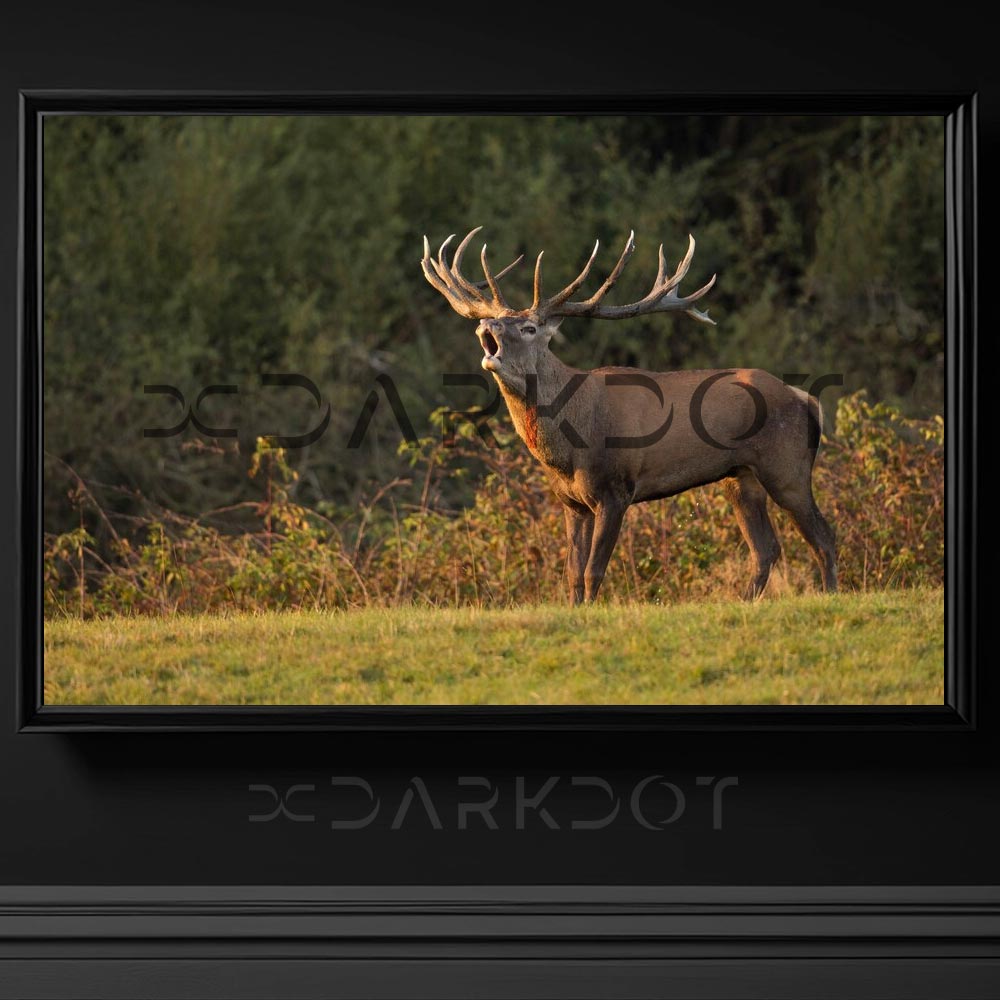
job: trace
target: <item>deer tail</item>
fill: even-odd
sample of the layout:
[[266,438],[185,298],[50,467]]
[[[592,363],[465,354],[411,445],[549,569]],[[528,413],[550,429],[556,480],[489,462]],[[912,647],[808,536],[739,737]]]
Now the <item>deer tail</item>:
[[824,422],[824,412],[821,404],[818,398],[809,394],[807,391],[795,386],[789,386],[792,392],[805,402],[809,413],[816,423],[816,449],[818,452],[819,441],[823,434]]

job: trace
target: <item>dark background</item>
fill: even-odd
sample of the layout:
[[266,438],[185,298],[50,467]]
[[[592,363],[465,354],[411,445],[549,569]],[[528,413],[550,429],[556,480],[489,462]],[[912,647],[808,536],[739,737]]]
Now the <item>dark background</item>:
[[[14,658],[6,660],[0,730],[0,883],[326,883],[461,882],[776,883],[997,883],[1000,801],[996,751],[997,683],[986,662],[980,674],[980,730],[971,734],[780,733],[573,736],[324,734],[16,735]],[[671,6],[641,16],[605,9],[593,20],[504,5],[485,20],[458,8],[369,4],[360,9],[287,4],[51,4],[3,13],[0,25],[0,142],[0,259],[8,466],[3,492],[8,554],[15,547],[17,109],[19,88],[191,90],[646,93],[980,93],[982,180],[989,178],[997,143],[997,78],[990,40],[976,25],[972,5],[951,5],[930,20],[902,7]],[[624,815],[604,831],[570,831],[567,819],[600,814],[601,796],[569,786],[573,775],[602,775],[626,798],[637,780],[660,773],[691,794],[685,817],[659,833],[644,829]],[[331,831],[328,821],[342,814],[328,782],[335,774],[367,777],[383,800],[383,812],[368,831]],[[457,831],[458,775],[486,775],[500,786],[499,831]],[[294,801],[317,822],[250,824],[248,814],[267,811],[267,798],[247,791],[250,783],[284,788],[306,782],[317,790]],[[563,829],[550,830],[534,815],[517,831],[513,813],[513,776],[522,774],[534,788],[552,774],[563,778],[545,803]],[[426,780],[445,828],[437,831],[414,809],[401,831],[388,826],[408,782],[415,774]],[[740,785],[727,793],[724,829],[712,832],[695,780],[698,775],[737,775]],[[0,597],[3,633],[13,637],[15,572],[10,554]],[[981,230],[988,236],[996,196],[985,182],[980,203]],[[980,322],[990,331],[994,307],[987,296]]]
[[[522,115],[481,113],[426,115],[200,116],[53,114],[43,122],[44,528],[48,535],[80,527],[76,475],[137,547],[145,540],[130,516],[144,511],[136,495],[188,516],[223,507],[213,524],[233,525],[237,501],[265,501],[265,477],[248,475],[257,433],[305,434],[330,402],[330,425],[317,442],[288,452],[291,499],[352,528],[361,503],[396,478],[414,477],[412,487],[390,492],[395,505],[420,504],[427,489],[386,406],[376,410],[363,440],[347,445],[377,376],[391,377],[418,438],[436,434],[432,410],[487,404],[481,391],[444,387],[442,373],[479,372],[474,326],[453,313],[416,264],[425,232],[436,250],[449,232],[488,223],[468,251],[466,273],[477,278],[483,242],[498,269],[521,254],[526,261],[504,281],[504,293],[514,305],[530,302],[534,257],[544,247],[544,281],[554,292],[575,277],[597,237],[603,249],[586,293],[612,268],[630,228],[638,250],[615,290],[615,302],[635,301],[649,290],[660,240],[672,266],[695,233],[698,252],[681,292],[691,294],[715,272],[720,280],[704,303],[718,327],[680,317],[638,317],[626,324],[581,319],[564,326],[554,351],[570,366],[622,365],[658,370],[756,366],[777,373],[837,373],[822,399],[832,429],[840,395],[860,391],[922,420],[943,412],[945,180],[943,116],[798,114]],[[176,424],[185,408],[141,386],[167,383],[194,401],[201,387],[229,383],[240,390],[197,407],[207,424],[238,429],[237,439],[206,438],[193,431],[166,438],[145,438],[137,429]],[[262,388],[263,372],[302,372],[318,387],[324,402],[312,408],[298,392]],[[469,506],[487,471],[466,466],[466,480],[442,484],[449,508]],[[120,558],[102,517],[87,505],[83,520],[107,562]]]

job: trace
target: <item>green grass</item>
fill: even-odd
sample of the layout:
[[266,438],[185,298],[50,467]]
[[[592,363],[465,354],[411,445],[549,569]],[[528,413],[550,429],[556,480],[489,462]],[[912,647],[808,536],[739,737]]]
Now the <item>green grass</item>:
[[576,608],[546,605],[501,610],[406,608],[353,611],[276,613],[49,621],[45,625],[45,704],[161,704],[444,704],[940,704],[943,700],[943,593],[939,588],[831,595],[810,594],[755,602],[701,602],[670,606],[610,604]]

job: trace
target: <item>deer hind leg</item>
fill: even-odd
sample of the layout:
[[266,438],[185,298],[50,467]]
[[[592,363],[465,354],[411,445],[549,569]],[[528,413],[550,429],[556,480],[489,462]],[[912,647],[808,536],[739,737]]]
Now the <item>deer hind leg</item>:
[[751,601],[764,591],[772,568],[781,555],[781,549],[767,511],[767,492],[753,473],[748,469],[741,469],[735,476],[724,481],[725,491],[733,505],[738,525],[750,549],[753,567],[753,579],[744,592],[744,598]]
[[604,578],[607,566],[617,541],[624,516],[628,504],[617,499],[609,499],[598,504],[594,516],[594,524],[592,544],[584,575],[586,601],[595,601]]
[[832,592],[837,590],[837,568],[835,538],[834,532],[816,505],[813,495],[810,481],[798,482],[791,486],[773,483],[762,476],[762,480],[771,496],[783,509],[787,510],[809,547],[819,567],[823,590]]
[[568,544],[566,568],[569,587],[570,604],[578,604],[583,602],[585,594],[585,572],[591,549],[594,527],[594,514],[586,508],[572,507],[568,505],[564,507]]

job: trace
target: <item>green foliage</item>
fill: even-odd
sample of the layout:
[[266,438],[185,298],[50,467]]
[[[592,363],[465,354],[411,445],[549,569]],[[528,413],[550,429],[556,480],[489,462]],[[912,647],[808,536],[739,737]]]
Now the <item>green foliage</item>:
[[[904,418],[896,408],[884,403],[871,404],[863,391],[841,399],[837,412],[837,467],[852,488],[836,491],[832,498],[831,515],[839,526],[840,548],[863,555],[860,567],[855,558],[850,577],[857,587],[911,585],[916,581],[943,580],[944,563],[944,425],[940,416],[924,421]],[[829,469],[817,475],[819,489],[831,489]]]
[[[493,422],[498,447],[486,447],[472,421],[456,426],[451,448],[436,433],[402,449],[411,477],[382,484],[356,508],[311,509],[292,500],[288,490],[296,475],[283,451],[262,438],[249,466],[260,498],[190,518],[149,504],[146,515],[119,515],[100,506],[98,487],[77,490],[78,515],[97,526],[123,521],[137,542],[117,532],[113,556],[102,560],[93,549],[93,533],[83,524],[69,533],[47,535],[45,555],[46,609],[49,615],[151,614],[237,609],[384,607],[405,604],[499,606],[564,600],[565,542],[562,510],[550,495],[543,471],[504,422]],[[943,421],[908,418],[888,403],[873,403],[861,392],[842,397],[836,410],[836,434],[824,440],[814,475],[816,498],[837,533],[841,584],[846,591],[941,585],[943,577]],[[714,485],[630,509],[602,591],[611,599],[665,603],[738,594],[748,580],[747,552],[721,487]],[[786,556],[772,578],[770,594],[810,588],[812,566],[805,546],[782,511],[771,508]],[[417,503],[398,502],[396,492],[419,486]],[[228,528],[237,512],[250,518],[244,530]],[[438,410],[431,419],[441,427],[447,414]]]
[[[55,536],[75,530],[79,509],[67,501],[65,462],[89,484],[108,484],[107,513],[148,518],[147,504],[157,504],[163,521],[228,508],[228,533],[245,526],[258,481],[247,475],[259,436],[304,433],[316,424],[316,411],[301,389],[264,387],[264,373],[301,372],[313,380],[331,406],[330,427],[317,443],[288,453],[287,499],[315,511],[354,511],[384,485],[409,478],[408,456],[397,454],[398,429],[383,402],[358,450],[345,447],[377,373],[390,373],[421,437],[434,427],[419,416],[462,401],[442,386],[441,373],[475,370],[479,353],[469,328],[424,281],[418,263],[422,240],[482,225],[497,267],[523,252],[529,260],[545,247],[547,285],[568,281],[598,236],[607,268],[631,227],[640,240],[620,295],[644,295],[654,270],[658,241],[675,260],[690,230],[699,241],[689,287],[718,271],[710,305],[716,329],[659,316],[617,324],[583,321],[565,325],[561,356],[582,368],[615,363],[649,368],[758,365],[774,372],[844,372],[847,393],[863,388],[912,417],[925,418],[943,409],[943,122],[931,118],[513,116],[83,116],[47,117],[44,127],[44,527]],[[144,395],[143,385],[177,385],[190,406],[205,385],[234,384],[240,392],[206,398],[198,415],[213,427],[239,427],[239,437],[208,446],[192,426],[174,438],[146,438],[141,430],[182,421],[185,410],[163,395]],[[471,501],[483,463],[441,487],[451,509]],[[390,488],[399,505],[420,506],[425,479]],[[113,560],[115,540],[103,522],[93,524],[92,550]],[[529,296],[531,267],[524,265],[507,279],[512,300]]]

